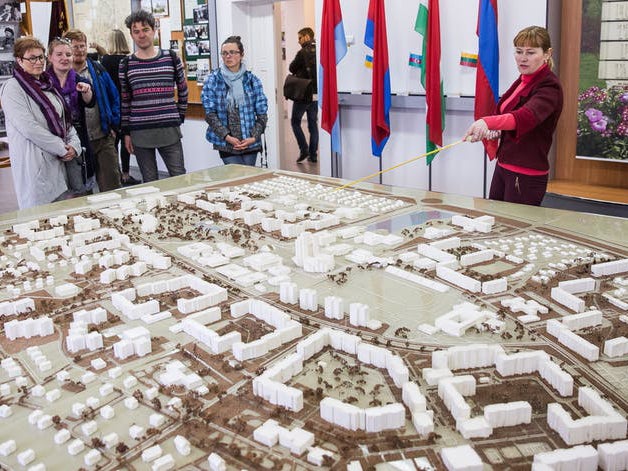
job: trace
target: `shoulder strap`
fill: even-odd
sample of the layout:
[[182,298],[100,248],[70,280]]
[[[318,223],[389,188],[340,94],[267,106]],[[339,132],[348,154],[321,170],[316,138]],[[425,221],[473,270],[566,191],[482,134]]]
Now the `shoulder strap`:
[[121,59],[121,61],[122,69],[124,73],[123,74],[126,80],[128,87],[128,77],[129,59],[130,55],[127,55]]
[[174,80],[174,81],[176,85],[177,71],[177,57],[176,52],[171,49],[168,50],[172,61],[173,68]]

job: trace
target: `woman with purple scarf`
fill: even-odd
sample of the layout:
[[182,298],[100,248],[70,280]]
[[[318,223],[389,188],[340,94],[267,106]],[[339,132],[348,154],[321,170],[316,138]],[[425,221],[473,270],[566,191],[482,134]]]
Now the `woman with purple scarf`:
[[13,179],[19,207],[23,209],[63,199],[68,193],[64,163],[73,159],[81,153],[81,144],[78,136],[71,124],[71,117],[64,100],[54,87],[45,69],[45,49],[40,41],[30,36],[25,36],[16,40],[14,47],[15,66],[13,76],[5,82],[0,93],[0,101],[5,117],[10,154]]
[[75,72],[73,68],[73,54],[69,40],[56,38],[49,43],[48,50],[48,66],[47,70],[54,86],[64,99],[66,105],[70,112],[72,125],[76,130],[84,150],[83,154],[72,160],[65,163],[70,190],[77,196],[85,195],[92,190],[95,182],[95,160],[92,152],[88,135],[85,114],[85,107],[94,107],[95,99],[90,82]]

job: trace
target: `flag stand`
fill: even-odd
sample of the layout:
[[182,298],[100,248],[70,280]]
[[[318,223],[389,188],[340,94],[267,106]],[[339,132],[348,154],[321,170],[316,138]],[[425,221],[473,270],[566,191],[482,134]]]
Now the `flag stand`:
[[487,154],[485,150],[484,152],[483,167],[483,197],[485,200],[487,196],[486,192],[487,178]]
[[[330,141],[331,165],[331,176],[335,178],[342,178],[342,170],[341,153],[335,152],[333,150],[333,146],[331,140]],[[341,111],[340,100],[338,106],[338,113],[337,117],[338,123],[338,128],[341,129]],[[340,139],[340,150],[342,150],[342,142]]]
[[432,168],[431,164],[432,163],[428,164],[428,191],[432,191]]
[[331,176],[335,178],[342,178],[342,167],[341,163],[340,154],[332,151],[331,154]]

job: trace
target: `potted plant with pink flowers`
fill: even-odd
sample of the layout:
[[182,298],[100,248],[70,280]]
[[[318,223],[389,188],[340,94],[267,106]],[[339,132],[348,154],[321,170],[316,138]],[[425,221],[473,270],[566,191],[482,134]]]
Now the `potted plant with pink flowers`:
[[622,85],[603,89],[595,86],[591,87],[579,94],[578,99],[578,122],[576,155],[583,157],[591,157],[625,161],[628,162],[628,85]]

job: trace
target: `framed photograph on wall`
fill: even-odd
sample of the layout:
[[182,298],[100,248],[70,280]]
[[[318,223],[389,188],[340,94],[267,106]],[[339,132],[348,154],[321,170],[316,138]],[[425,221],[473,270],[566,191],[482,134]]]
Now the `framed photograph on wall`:
[[576,158],[628,163],[628,59],[625,54],[628,38],[625,27],[625,6],[620,5],[627,2],[614,2],[602,0],[583,0],[580,57],[580,76],[578,95]]
[[141,0],[140,4],[142,9],[151,12],[155,17],[165,16],[169,16],[169,7],[168,0]]
[[194,63],[191,69],[188,65],[188,79],[197,77],[197,61],[203,58],[202,65],[202,70],[205,71],[208,66],[211,71],[211,51],[212,45],[210,39],[209,9],[206,0],[184,0],[184,22],[183,26],[184,40],[183,51],[185,55],[186,64]]
[[[20,8],[20,2],[15,0],[0,0],[0,85],[13,75],[14,64],[13,49],[16,40],[20,32],[19,24],[22,19]],[[6,136],[6,131],[4,117],[2,110],[0,108],[0,136]]]

